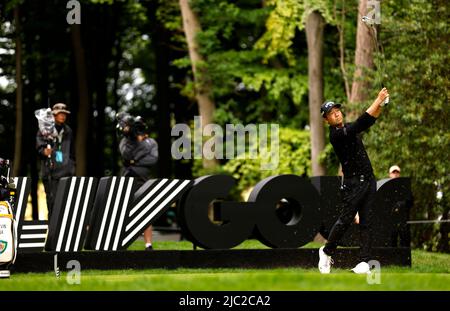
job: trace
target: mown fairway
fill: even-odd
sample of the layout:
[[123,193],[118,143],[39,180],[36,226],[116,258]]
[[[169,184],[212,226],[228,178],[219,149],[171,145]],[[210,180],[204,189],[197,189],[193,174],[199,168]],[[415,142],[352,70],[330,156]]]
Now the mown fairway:
[[[81,270],[81,284],[70,285],[67,281],[68,273],[63,271],[58,280],[54,273],[17,273],[12,275],[10,279],[0,280],[0,290],[107,290],[175,290],[179,291],[190,290],[223,290],[227,291],[248,290],[413,290],[450,290],[450,255],[424,252],[415,249],[412,253],[413,259],[412,268],[398,267],[381,267],[381,284],[369,285],[365,275],[356,275],[346,270],[340,269],[334,269],[331,275],[322,275],[315,269],[287,268],[261,270],[251,269],[186,269],[166,270],[162,269],[144,270],[115,270],[111,271],[93,270]],[[187,242],[162,242],[155,245],[155,249],[188,249],[192,246]],[[261,247],[257,241],[248,241],[239,247],[246,248]],[[132,248],[136,249],[142,249],[138,241]]]

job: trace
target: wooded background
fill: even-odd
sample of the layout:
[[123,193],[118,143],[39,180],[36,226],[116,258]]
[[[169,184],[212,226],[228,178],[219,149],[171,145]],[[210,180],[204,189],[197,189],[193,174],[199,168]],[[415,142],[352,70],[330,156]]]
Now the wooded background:
[[[0,7],[0,157],[14,159],[14,176],[31,176],[33,181],[32,201],[35,208],[38,177],[38,160],[35,148],[36,122],[34,110],[59,102],[65,102],[72,112],[68,120],[76,136],[77,176],[117,176],[121,167],[115,118],[117,112],[124,111],[144,117],[149,126],[149,134],[158,141],[160,154],[157,177],[192,178],[208,172],[231,174],[238,179],[238,191],[244,190],[266,176],[282,173],[291,173],[305,176],[336,175],[338,168],[319,109],[325,98],[343,103],[347,121],[355,119],[376,98],[382,79],[391,93],[391,103],[364,139],[377,177],[384,178],[390,165],[397,164],[402,168],[402,176],[412,177],[415,203],[411,219],[448,219],[450,191],[449,172],[449,37],[447,0],[381,0],[381,23],[377,28],[385,57],[376,50],[368,28],[361,21],[361,16],[368,14],[368,0],[122,0],[81,0],[81,24],[68,25],[66,0],[1,0]],[[260,171],[258,161],[234,159],[227,161],[206,160],[200,161],[172,161],[170,129],[177,123],[192,124],[194,115],[200,115],[205,123],[276,123],[280,125],[280,166],[274,171]],[[449,252],[449,223],[413,226],[413,246]],[[386,64],[386,74],[376,68],[383,60]],[[443,193],[442,199],[435,198],[438,191]]]

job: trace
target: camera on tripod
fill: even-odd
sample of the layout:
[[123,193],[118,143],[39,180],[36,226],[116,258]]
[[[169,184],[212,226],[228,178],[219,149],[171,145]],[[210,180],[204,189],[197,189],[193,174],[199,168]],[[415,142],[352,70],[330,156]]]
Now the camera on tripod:
[[143,135],[147,132],[147,127],[143,118],[139,116],[136,117],[124,112],[121,112],[116,115],[117,125],[116,127],[119,133],[129,138],[135,139],[139,135]]

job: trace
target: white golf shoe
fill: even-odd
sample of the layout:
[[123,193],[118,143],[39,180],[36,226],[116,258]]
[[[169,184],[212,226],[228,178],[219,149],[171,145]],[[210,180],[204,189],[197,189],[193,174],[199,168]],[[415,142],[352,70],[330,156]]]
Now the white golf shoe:
[[319,250],[319,261],[318,266],[320,273],[325,274],[329,274],[331,269],[331,265],[333,264],[333,260],[332,260],[331,256],[329,256],[323,251],[324,247],[323,245]]
[[366,262],[360,262],[360,263],[356,265],[353,269],[351,269],[354,273],[359,274],[370,274],[370,267],[368,263]]

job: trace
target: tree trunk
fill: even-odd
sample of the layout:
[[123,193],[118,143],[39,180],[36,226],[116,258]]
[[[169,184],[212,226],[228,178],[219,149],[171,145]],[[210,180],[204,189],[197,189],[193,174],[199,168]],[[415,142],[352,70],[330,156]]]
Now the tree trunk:
[[23,101],[22,86],[23,88],[22,79],[22,47],[20,35],[20,18],[19,5],[17,5],[14,10],[14,16],[16,32],[16,49],[15,53],[16,63],[16,112],[15,137],[15,145],[13,167],[13,176],[18,176],[20,171],[21,164],[22,150],[23,117]]
[[[197,101],[202,124],[202,129],[208,124],[213,123],[213,116],[215,108],[215,105],[211,98],[211,83],[207,80],[205,72],[199,72],[198,67],[198,63],[205,61],[198,51],[198,47],[196,41],[196,36],[201,30],[200,24],[198,18],[189,5],[189,0],[179,0],[183,22],[183,26],[188,46],[189,54],[192,65],[192,69],[194,77]],[[203,157],[203,168],[214,168],[218,163],[216,159],[209,160]]]
[[[342,0],[342,7],[340,13],[340,22],[338,22],[336,24],[339,36],[339,60],[341,72],[344,80],[345,94],[346,92],[347,102],[350,101],[351,93],[348,78],[347,72],[345,64],[345,17],[346,15],[345,0]],[[334,2],[334,18],[337,22],[338,18],[336,8],[336,2]]]
[[307,40],[308,54],[308,75],[309,97],[309,108],[311,135],[311,154],[312,172],[313,176],[319,176],[327,174],[324,165],[319,163],[319,155],[325,146],[324,126],[324,122],[320,112],[320,107],[324,100],[323,89],[323,33],[325,21],[319,12],[315,11],[308,16],[305,26]]
[[[374,67],[373,56],[373,50],[375,48],[371,31],[362,21],[362,17],[367,13],[367,0],[360,0],[358,10],[356,43],[355,58],[355,65],[356,69],[354,73],[350,101],[353,104],[357,104],[363,102],[368,99],[368,95],[367,91],[369,88],[369,83],[363,79],[366,71]],[[357,109],[352,109],[346,113],[349,119],[354,119],[360,111]]]
[[170,86],[169,77],[171,73],[170,69],[171,51],[168,47],[170,43],[171,34],[157,15],[159,5],[161,5],[159,0],[148,1],[147,10],[148,16],[150,21],[149,28],[153,42],[156,75],[155,79],[156,93],[155,100],[157,104],[157,113],[156,117],[157,133],[157,139],[159,156],[157,168],[158,177],[171,177],[172,173],[171,140],[171,128],[170,123],[172,110],[170,106]]
[[[23,69],[27,74],[28,84],[24,85],[22,90],[23,94],[23,103],[22,111],[24,120],[22,128],[23,137],[22,138],[23,143],[22,150],[22,165],[18,168],[19,172],[16,176],[28,176],[28,167],[30,167],[31,187],[32,217],[33,219],[37,219],[36,214],[38,205],[37,194],[39,178],[37,167],[37,153],[35,148],[37,128],[37,122],[34,116],[34,111],[41,104],[35,100],[36,94],[39,90],[37,82],[37,73],[39,71],[39,65],[35,57],[28,57],[23,59]],[[40,53],[40,47],[36,42],[32,42],[22,46],[23,55],[30,55],[37,52]],[[20,12],[27,22],[27,20],[32,20],[33,16],[29,13],[33,10],[23,10]],[[35,34],[31,31],[27,33],[22,28],[21,32],[25,39],[34,35]]]
[[105,50],[102,57],[106,61],[100,64],[97,68],[98,72],[98,79],[96,82],[95,95],[96,93],[96,106],[97,116],[94,121],[96,134],[95,137],[95,155],[92,161],[93,161],[94,175],[98,177],[104,176],[105,172],[105,156],[104,152],[105,148],[105,108],[107,105],[107,85],[106,81],[108,73],[107,65],[111,56],[107,55]]
[[87,152],[86,148],[87,144],[88,132],[87,121],[89,117],[89,102],[88,85],[86,71],[86,65],[84,51],[82,44],[81,33],[80,24],[75,24],[70,26],[76,66],[78,91],[79,104],[77,118],[77,125],[75,146],[76,160],[76,176],[87,176]]
[[89,82],[89,98],[90,102],[89,106],[93,108],[89,110],[90,119],[90,123],[88,139],[88,153],[87,171],[90,176],[102,177],[105,173],[105,135],[106,131],[105,126],[105,108],[108,104],[107,87],[107,80],[109,71],[108,66],[113,57],[112,53],[114,46],[117,29],[117,7],[105,4],[94,7],[93,10],[87,13],[87,19],[92,21],[89,27],[90,31],[86,32],[86,60],[89,60],[88,74]]
[[[112,105],[113,109],[116,113],[120,110],[118,104],[120,99],[118,93],[119,85],[120,63],[122,56],[121,40],[120,36],[116,39],[115,46],[114,73],[113,99]],[[116,177],[119,173],[118,152],[119,145],[117,133],[113,132],[112,135],[112,175]]]
[[157,32],[154,36],[155,40],[156,80],[156,98],[158,106],[157,112],[158,118],[157,122],[158,128],[158,148],[159,154],[158,167],[159,171],[158,173],[159,177],[170,177],[172,172],[171,141],[170,114],[171,112],[169,98],[169,76],[170,72],[169,63],[169,57],[167,49],[165,45],[165,38],[169,38],[164,28],[163,30],[163,25],[158,25],[156,28]]

